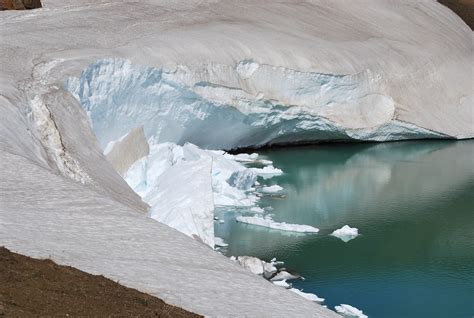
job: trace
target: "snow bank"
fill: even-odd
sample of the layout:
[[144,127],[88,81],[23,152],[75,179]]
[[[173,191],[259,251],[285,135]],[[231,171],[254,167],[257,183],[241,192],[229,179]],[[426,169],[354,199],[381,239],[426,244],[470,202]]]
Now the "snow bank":
[[284,288],[288,289],[292,286],[290,284],[285,281],[287,280],[281,280],[277,281],[272,281],[272,283],[276,285]]
[[346,225],[341,228],[334,231],[333,231],[331,235],[339,238],[345,242],[347,242],[355,238],[359,235],[358,233],[358,229],[356,228],[351,228],[350,226]]
[[320,298],[316,295],[311,293],[306,293],[295,288],[290,288],[289,290],[294,293],[304,298],[314,302],[321,303],[325,301],[325,299],[324,298]]
[[238,258],[237,256],[237,261],[240,265],[249,270],[253,273],[257,275],[262,275],[264,271],[264,267],[263,266],[265,262],[255,257],[245,256],[239,256]]
[[347,318],[368,318],[368,316],[362,313],[364,312],[352,306],[346,304],[342,304],[338,306],[335,306],[335,310],[344,317]]
[[319,232],[319,229],[308,225],[290,224],[283,222],[275,222],[272,218],[268,216],[264,217],[255,216],[251,217],[239,216],[235,219],[239,222],[259,226],[277,230],[304,233],[315,233]]

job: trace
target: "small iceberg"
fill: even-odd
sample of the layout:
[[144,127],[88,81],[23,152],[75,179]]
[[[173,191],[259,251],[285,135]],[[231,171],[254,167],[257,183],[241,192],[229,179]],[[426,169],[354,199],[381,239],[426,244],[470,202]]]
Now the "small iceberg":
[[262,187],[260,191],[261,192],[265,194],[273,194],[281,192],[283,189],[284,188],[278,185],[274,185],[270,186]]
[[272,277],[270,279],[271,281],[275,281],[290,280],[301,278],[301,276],[297,274],[293,274],[289,272],[284,268],[282,268]]
[[325,299],[324,298],[320,298],[316,295],[311,293],[306,293],[299,290],[295,288],[291,288],[290,291],[308,300],[315,302],[320,303],[324,302]]
[[364,312],[352,306],[346,304],[342,304],[339,306],[335,306],[335,308],[336,312],[346,318],[368,318],[368,316],[363,313]]
[[291,288],[291,285],[290,284],[285,281],[287,280],[283,280],[279,281],[272,281],[272,283],[276,285],[287,289]]
[[225,243],[223,239],[219,237],[215,237],[215,238],[214,242],[215,246],[222,247],[227,247],[228,245],[229,244]]
[[277,271],[277,268],[273,265],[275,264],[271,263],[264,262],[263,269],[263,275],[266,279],[270,279]]
[[253,206],[255,207],[250,208],[250,211],[255,213],[259,213],[260,214],[265,212],[266,211],[262,208],[257,206]]
[[276,222],[268,216],[264,218],[256,216],[251,217],[239,216],[235,219],[239,222],[259,226],[277,230],[284,231],[296,232],[301,233],[318,233],[319,229],[308,225],[290,224],[283,222]]
[[342,241],[347,242],[355,238],[359,235],[358,230],[357,228],[351,228],[350,226],[346,225],[341,228],[334,231],[331,235],[341,239]]
[[260,168],[251,168],[257,175],[262,177],[265,179],[270,178],[274,176],[278,176],[283,174],[283,171],[280,169],[276,168],[272,165],[271,165]]

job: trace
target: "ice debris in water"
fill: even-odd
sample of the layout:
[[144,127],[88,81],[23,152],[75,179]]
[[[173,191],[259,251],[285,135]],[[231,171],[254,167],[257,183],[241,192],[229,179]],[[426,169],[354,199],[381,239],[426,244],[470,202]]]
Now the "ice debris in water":
[[219,237],[215,237],[214,244],[215,242],[215,246],[222,247],[227,247],[228,245],[229,244],[225,243],[223,239]]
[[272,281],[272,283],[276,285],[284,288],[288,289],[292,286],[285,280],[280,280],[282,281]]
[[278,176],[283,174],[283,171],[280,169],[276,168],[272,165],[269,165],[262,168],[252,168],[257,174],[257,175],[261,176],[265,179],[270,178],[274,176]]
[[227,181],[230,185],[240,190],[248,190],[253,187],[257,179],[257,175],[255,171],[248,169],[244,169],[246,170],[242,170],[233,172]]
[[285,269],[281,269],[280,271],[270,279],[271,281],[288,280],[296,279],[302,277],[299,275],[290,273]]
[[249,217],[243,216],[239,216],[235,219],[239,222],[259,226],[277,230],[284,231],[303,233],[315,233],[319,232],[319,229],[308,225],[293,224],[289,224],[284,222],[275,222],[270,216],[262,217],[257,216]]
[[253,206],[250,210],[251,212],[258,213],[260,214],[265,212],[265,210],[263,208],[256,206],[254,208]]
[[306,293],[295,288],[291,288],[290,291],[308,300],[315,302],[320,303],[324,302],[325,298],[321,298],[314,294],[310,293]]
[[355,307],[345,304],[342,304],[340,305],[335,307],[336,312],[342,315],[343,317],[348,318],[368,318],[368,316],[363,313],[364,312],[360,310]]
[[355,238],[359,235],[358,233],[358,229],[356,228],[351,228],[350,226],[346,225],[341,228],[334,231],[331,235],[336,237],[339,238],[345,242],[347,242]]
[[270,186],[262,187],[260,190],[260,192],[267,194],[272,194],[281,192],[283,189],[284,188],[278,185],[274,185]]
[[278,172],[279,169],[265,167],[260,169],[247,167],[241,163],[258,160],[258,154],[246,155],[233,155],[220,151],[205,150],[189,143],[182,146],[172,143],[156,143],[152,137],[149,141],[150,147],[149,155],[142,158],[134,163],[123,176],[130,186],[136,192],[151,206],[150,216],[192,237],[197,238],[210,246],[214,247],[214,221],[224,223],[213,215],[216,206],[233,207],[244,207],[255,213],[264,213],[263,209],[255,205],[259,199],[254,188],[258,175],[269,176],[269,172]]
[[236,258],[234,255],[229,258],[233,261],[235,261],[243,267],[255,274],[259,275],[263,275],[263,277],[278,286],[288,289],[292,292],[308,300],[315,302],[320,303],[324,302],[325,298],[321,298],[314,294],[310,293],[306,293],[300,290],[291,287],[287,280],[302,278],[300,275],[290,273],[286,268],[282,268],[278,269],[276,265],[284,263],[278,261],[274,257],[270,262],[266,262],[256,257],[244,256],[240,256]]

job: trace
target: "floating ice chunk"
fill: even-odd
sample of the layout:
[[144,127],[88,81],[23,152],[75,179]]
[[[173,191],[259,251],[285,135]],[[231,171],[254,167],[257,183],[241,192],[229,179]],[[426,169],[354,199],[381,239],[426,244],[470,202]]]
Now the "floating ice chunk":
[[228,245],[229,244],[225,243],[223,239],[219,237],[215,237],[214,242],[215,246],[223,247],[227,247]]
[[299,290],[295,288],[291,288],[290,291],[304,298],[314,302],[320,303],[324,302],[325,299],[324,298],[320,298],[316,295],[311,293],[306,293]]
[[331,235],[339,238],[345,242],[347,242],[355,238],[359,235],[358,233],[358,229],[356,228],[351,228],[350,226],[346,225],[341,228],[334,231]]
[[308,225],[290,224],[283,222],[275,222],[268,216],[264,218],[256,216],[251,217],[239,216],[235,219],[239,222],[259,226],[277,230],[284,231],[304,233],[315,233],[319,232],[319,229]]
[[253,187],[257,179],[257,175],[256,172],[250,169],[244,169],[246,170],[242,170],[234,172],[227,181],[228,184],[238,189],[243,190],[248,190]]
[[257,206],[253,207],[249,210],[252,212],[257,213],[263,213],[266,211],[262,208]]
[[263,193],[270,194],[281,192],[283,189],[284,188],[278,185],[273,185],[271,186],[264,187],[259,190]]
[[266,178],[270,178],[274,176],[282,175],[283,173],[284,172],[280,169],[276,168],[272,165],[271,165],[260,168],[253,168],[251,169],[257,173],[257,175],[261,176],[265,179]]
[[270,262],[271,263],[275,266],[283,265],[285,263],[282,261],[278,261],[276,258],[272,258]]
[[297,279],[301,277],[300,275],[289,273],[288,271],[284,270],[280,270],[277,274],[270,279],[271,281],[290,280]]
[[287,289],[291,287],[291,285],[290,284],[285,281],[287,280],[283,280],[279,281],[272,281],[272,283],[276,285]]
[[249,154],[244,153],[233,155],[231,155],[233,159],[233,160],[241,162],[253,162],[257,160],[258,158],[258,154],[256,153]]
[[364,312],[352,306],[346,304],[342,304],[339,306],[335,306],[335,310],[344,317],[349,318],[368,318],[368,316],[363,313]]
[[264,270],[263,267],[264,262],[261,260],[255,257],[245,256],[238,256],[237,259],[238,263],[244,267],[245,268],[249,270],[253,273],[257,275],[262,275]]
[[273,274],[277,272],[277,268],[271,263],[267,263],[265,262],[263,266],[263,276],[268,279],[270,279]]

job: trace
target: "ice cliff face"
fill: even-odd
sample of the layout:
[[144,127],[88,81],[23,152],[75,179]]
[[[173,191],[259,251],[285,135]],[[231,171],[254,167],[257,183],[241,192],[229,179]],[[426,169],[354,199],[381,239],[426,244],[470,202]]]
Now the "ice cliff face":
[[259,64],[250,60],[241,61],[234,65],[212,64],[200,65],[193,69],[179,65],[173,70],[135,65],[126,60],[110,59],[100,61],[88,67],[79,78],[71,78],[65,86],[79,100],[90,117],[94,131],[104,146],[138,125],[144,125],[147,137],[154,137],[157,142],[175,142],[179,144],[189,141],[206,148],[225,149],[283,143],[294,143],[327,140],[375,140],[380,141],[423,138],[445,138],[449,136],[395,120],[395,102],[391,97],[382,94],[381,76],[368,71],[351,75],[335,75],[297,71],[281,67]]

